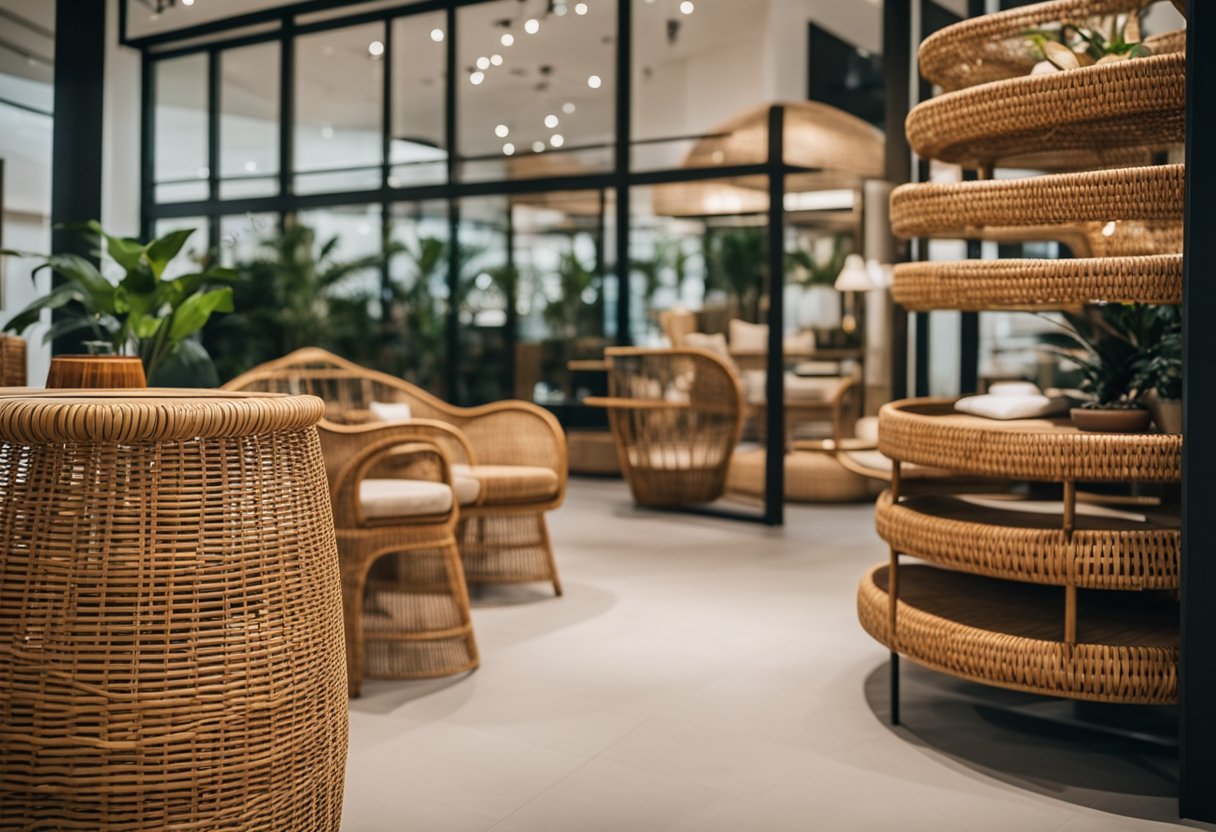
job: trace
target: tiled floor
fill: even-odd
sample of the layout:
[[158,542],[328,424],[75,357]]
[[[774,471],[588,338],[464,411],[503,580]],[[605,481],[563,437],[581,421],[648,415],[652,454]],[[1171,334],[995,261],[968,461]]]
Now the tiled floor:
[[[551,525],[567,596],[554,600],[543,586],[483,592],[473,605],[483,667],[468,677],[421,684],[370,680],[351,710],[351,743],[344,830],[580,832],[855,830],[997,830],[1077,832],[1168,828],[1174,824],[1176,770],[1170,711],[1078,707],[969,685],[904,666],[904,729],[887,726],[887,654],[859,629],[853,608],[856,583],[866,567],[886,556],[867,506],[794,508],[783,531],[725,521],[634,511],[620,482],[577,481]],[[1105,730],[1112,723],[1146,734],[1141,742]]]

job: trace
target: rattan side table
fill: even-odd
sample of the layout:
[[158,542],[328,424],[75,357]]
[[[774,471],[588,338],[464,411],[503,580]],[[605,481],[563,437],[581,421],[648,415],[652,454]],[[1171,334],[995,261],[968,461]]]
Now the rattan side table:
[[340,577],[327,482],[316,427],[324,406],[316,397],[150,390],[146,391],[42,391],[0,394],[0,829],[194,830],[338,830],[347,744],[347,708]]

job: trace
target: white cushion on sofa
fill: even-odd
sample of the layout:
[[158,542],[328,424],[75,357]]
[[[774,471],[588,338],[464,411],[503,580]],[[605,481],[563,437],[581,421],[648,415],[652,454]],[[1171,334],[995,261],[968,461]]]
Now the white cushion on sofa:
[[379,519],[399,517],[414,517],[443,515],[449,513],[453,506],[453,490],[447,484],[420,480],[396,479],[364,479],[360,484],[359,497],[365,519]]

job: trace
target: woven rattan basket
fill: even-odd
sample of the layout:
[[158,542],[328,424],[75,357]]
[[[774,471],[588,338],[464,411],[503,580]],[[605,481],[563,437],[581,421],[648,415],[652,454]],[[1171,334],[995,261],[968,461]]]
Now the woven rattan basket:
[[0,645],[0,829],[155,830],[338,830],[341,813],[347,738],[346,687],[339,569],[326,475],[315,426],[324,408],[318,399],[160,390],[0,394]]

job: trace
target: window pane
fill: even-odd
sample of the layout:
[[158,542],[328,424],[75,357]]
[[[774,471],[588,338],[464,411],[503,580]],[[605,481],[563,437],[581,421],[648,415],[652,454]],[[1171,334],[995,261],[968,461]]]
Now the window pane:
[[268,43],[221,52],[220,127],[220,198],[267,196],[278,192],[277,176],[279,169],[279,43]]
[[574,3],[551,3],[547,12],[538,11],[544,4],[522,4],[514,0],[502,0],[459,9],[459,51],[457,88],[463,176],[466,180],[538,177],[609,170],[613,159],[615,88],[615,2],[577,3],[586,14],[576,14]]
[[447,345],[449,225],[446,202],[394,204],[391,215],[391,241],[400,250],[391,258],[385,348],[379,369],[400,376],[442,398],[450,398],[445,383]]
[[463,404],[480,404],[512,396],[510,351],[513,347],[510,332],[514,323],[508,311],[515,281],[515,273],[508,248],[510,244],[507,200],[503,196],[461,201],[460,247],[461,263],[458,285],[459,355],[457,399]]
[[300,193],[352,190],[378,187],[381,179],[384,24],[375,23],[302,36],[296,40],[295,189]]
[[204,201],[209,195],[207,91],[208,59],[205,53],[161,61],[155,63],[155,161],[156,202]]
[[434,13],[399,18],[393,21],[393,119],[390,149],[390,186],[402,187],[446,182],[445,115],[446,44],[445,13]]
[[258,251],[263,242],[278,233],[278,217],[274,214],[264,213],[223,216],[220,220],[220,238],[216,243],[221,265],[229,267],[249,261],[258,255]]

